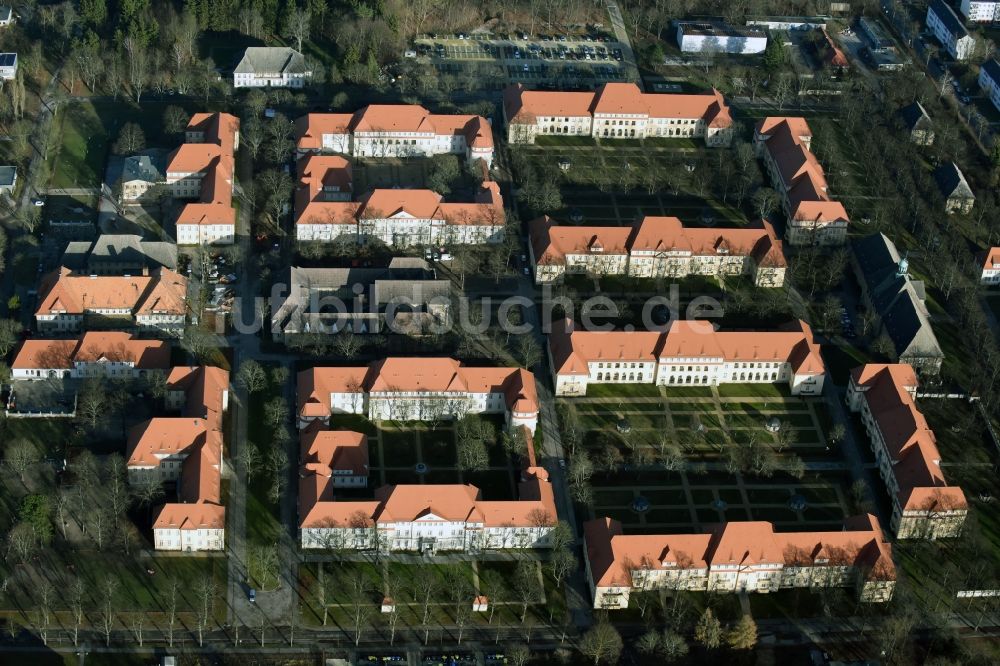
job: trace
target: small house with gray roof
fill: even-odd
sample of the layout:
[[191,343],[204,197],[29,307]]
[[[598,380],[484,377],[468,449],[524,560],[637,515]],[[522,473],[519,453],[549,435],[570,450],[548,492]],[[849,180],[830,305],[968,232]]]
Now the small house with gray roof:
[[909,277],[907,259],[901,256],[893,242],[883,234],[879,233],[853,241],[852,265],[861,290],[863,302],[877,317],[874,335],[886,334],[893,344],[895,360],[910,364],[922,374],[938,375],[944,358],[944,354],[932,328],[925,302],[926,295],[924,282]]
[[909,134],[911,141],[917,145],[924,146],[929,146],[933,144],[935,136],[933,124],[929,115],[918,100],[900,110],[900,114],[905,128]]
[[123,158],[121,166],[121,173],[112,182],[113,186],[120,186],[120,198],[122,202],[132,202],[151,198],[155,187],[166,183],[165,170],[165,156],[163,151],[152,150]]
[[234,70],[234,87],[269,87],[302,88],[312,74],[303,54],[289,47],[248,47]]
[[934,173],[934,177],[945,200],[945,212],[949,214],[956,212],[967,213],[971,212],[975,202],[975,197],[963,173],[953,161],[939,166]]

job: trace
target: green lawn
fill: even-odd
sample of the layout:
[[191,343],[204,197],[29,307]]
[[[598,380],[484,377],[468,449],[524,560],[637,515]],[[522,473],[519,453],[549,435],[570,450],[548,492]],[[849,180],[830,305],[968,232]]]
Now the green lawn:
[[778,398],[785,397],[790,395],[790,390],[786,385],[780,384],[760,383],[762,384],[721,384],[717,387],[720,397],[769,397]]
[[196,110],[205,110],[204,105],[193,100],[159,101],[144,101],[137,107],[133,100],[122,98],[116,101],[100,101],[82,100],[64,104],[59,110],[53,126],[54,137],[57,147],[48,156],[52,165],[51,188],[97,187],[101,183],[111,146],[125,122],[137,122],[144,131],[147,147],[157,147],[171,150],[182,142],[182,137],[167,134],[162,123],[164,110],[171,105],[180,106],[190,113]]
[[535,137],[535,145],[546,147],[587,146],[595,146],[597,143],[594,138],[587,136],[566,136],[544,135]]
[[651,384],[589,384],[587,391],[587,397],[610,398],[651,397],[657,397],[661,395],[658,386]]

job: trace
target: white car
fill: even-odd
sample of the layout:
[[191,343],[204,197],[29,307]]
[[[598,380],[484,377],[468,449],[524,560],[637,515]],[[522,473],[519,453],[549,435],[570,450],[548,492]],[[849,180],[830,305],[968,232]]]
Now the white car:
[[37,207],[41,207],[45,205],[45,201],[42,199],[34,199],[32,202],[33,205]]

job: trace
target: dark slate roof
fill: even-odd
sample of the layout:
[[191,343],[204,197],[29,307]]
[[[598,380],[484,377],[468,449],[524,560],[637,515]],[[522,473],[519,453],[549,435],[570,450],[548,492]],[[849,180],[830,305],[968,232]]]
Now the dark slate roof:
[[102,234],[93,242],[71,242],[62,256],[62,265],[75,271],[86,271],[93,263],[105,265],[119,264],[123,267],[144,266],[150,268],[164,267],[176,271],[177,261],[177,246],[173,243],[161,241],[144,241],[140,236],[131,234]]
[[932,125],[930,117],[919,102],[915,102],[903,108],[900,112],[908,130],[912,131],[917,130],[925,130],[930,129]]
[[121,178],[123,182],[137,181],[136,180],[155,183],[164,181],[164,161],[160,155],[138,154],[124,158],[122,168],[122,174]]
[[981,65],[981,69],[985,70],[986,73],[990,79],[999,84],[1000,84],[1000,61],[998,61],[994,58],[990,58]]
[[290,73],[307,73],[304,55],[289,47],[248,47],[241,60],[235,69],[235,73],[260,73],[265,74]]
[[856,261],[861,273],[857,278],[864,282],[873,304],[880,316],[886,332],[894,344],[898,358],[916,357],[945,357],[931,327],[923,300],[924,290],[922,282],[912,280],[908,275],[898,276],[898,268],[901,257],[892,241],[880,233],[854,240],[852,244]]
[[950,162],[940,166],[935,170],[934,175],[943,195],[947,198],[957,197],[963,199],[975,199],[974,195],[959,167],[954,162]]
[[963,23],[952,9],[942,0],[933,0],[929,7],[929,11],[933,11],[951,34],[958,39],[968,36],[968,32]]

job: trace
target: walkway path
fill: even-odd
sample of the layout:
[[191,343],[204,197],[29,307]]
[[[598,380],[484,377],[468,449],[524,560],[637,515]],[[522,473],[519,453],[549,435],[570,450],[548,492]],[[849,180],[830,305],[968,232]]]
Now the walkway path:
[[876,498],[875,489],[881,486],[881,478],[872,470],[877,469],[876,465],[866,463],[862,454],[862,446],[867,446],[866,442],[859,442],[852,423],[845,406],[845,400],[846,390],[837,387],[828,372],[824,382],[824,392],[831,415],[834,424],[843,424],[845,435],[839,446],[850,467],[852,479],[861,479],[865,481],[867,499],[882,525],[887,527],[890,523],[889,516],[885,516]]
[[636,57],[627,31],[625,25],[621,10],[617,2],[609,1],[607,4],[609,15],[614,33],[617,40],[621,45],[623,58],[622,63],[626,69],[626,80],[631,80],[636,82],[640,89],[643,87],[643,82],[638,69]]

